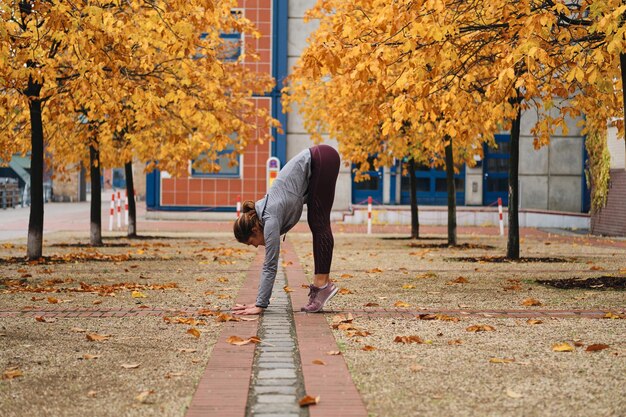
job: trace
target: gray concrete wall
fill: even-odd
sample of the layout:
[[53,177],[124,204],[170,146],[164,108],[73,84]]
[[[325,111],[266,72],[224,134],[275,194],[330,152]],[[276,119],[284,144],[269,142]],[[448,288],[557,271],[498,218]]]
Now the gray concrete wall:
[[[290,73],[307,44],[307,38],[319,26],[317,21],[312,21],[305,23],[303,18],[306,10],[316,5],[316,0],[289,0],[288,33],[288,64]],[[289,113],[286,132],[287,142],[287,158],[290,159],[302,150],[314,145],[304,127],[301,115],[295,107],[293,112]],[[336,188],[333,210],[347,210],[351,203],[352,185],[350,167],[342,163]],[[337,148],[337,142],[326,138],[325,143]]]
[[537,121],[537,111],[533,108],[523,111],[521,125],[520,150],[520,200],[522,208],[574,212],[582,211],[583,175],[583,138],[581,134],[581,128],[577,125],[578,119],[566,118],[568,132],[563,132],[560,128],[556,130],[548,145],[538,149],[534,149],[533,138],[531,130]]

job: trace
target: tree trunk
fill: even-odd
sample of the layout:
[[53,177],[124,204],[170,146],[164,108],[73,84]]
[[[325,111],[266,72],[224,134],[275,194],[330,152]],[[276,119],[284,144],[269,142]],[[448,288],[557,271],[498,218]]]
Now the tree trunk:
[[519,173],[519,150],[521,111],[518,99],[512,99],[511,104],[517,107],[516,117],[513,121],[512,125],[510,143],[509,180],[508,215],[508,230],[507,253],[506,258],[516,260],[520,258],[519,216],[518,217],[519,199],[519,189],[518,185]]
[[29,99],[29,106],[31,129],[31,144],[30,197],[31,201],[28,230],[27,251],[27,258],[31,260],[37,259],[42,256],[42,252],[44,217],[43,176],[44,160],[44,145],[43,130],[41,108],[42,103],[39,97],[41,85],[30,78],[25,94]]
[[102,246],[103,244],[102,240],[101,203],[101,180],[98,144],[94,142],[90,144],[89,148],[90,156],[91,197],[90,212],[90,243],[94,246]]
[[453,153],[452,138],[448,137],[448,144],[445,148],[445,155],[446,173],[447,185],[448,207],[448,245],[457,245],[457,234],[456,211],[456,189],[454,175],[454,160]]
[[136,207],[134,195],[135,195],[134,185],[133,178],[132,161],[125,164],[125,168],[126,190],[128,198],[128,213],[129,219],[127,236],[130,238],[134,238],[137,237]]
[[417,192],[417,184],[415,175],[416,169],[415,162],[413,158],[409,158],[408,165],[408,169],[410,189],[411,222],[411,239],[419,239],[419,219],[418,215]]
[[[623,53],[619,54],[619,61],[620,71],[622,75],[622,86],[626,86],[626,53]],[[626,87],[622,87],[622,103],[626,103]],[[625,118],[626,121],[626,105],[624,105],[624,113],[623,115]],[[626,138],[624,138],[624,147],[626,147]]]

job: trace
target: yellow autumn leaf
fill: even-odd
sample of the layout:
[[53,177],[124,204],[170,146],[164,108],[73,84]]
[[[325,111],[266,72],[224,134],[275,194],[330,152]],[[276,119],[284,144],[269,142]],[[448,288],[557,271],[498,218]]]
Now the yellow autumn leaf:
[[194,328],[191,328],[186,331],[186,333],[187,333],[195,337],[195,338],[199,338],[200,337],[200,333],[198,329]]
[[407,308],[411,306],[411,305],[403,301],[398,301],[393,305],[396,307],[403,308]]
[[576,350],[573,346],[566,342],[561,342],[563,343],[557,343],[552,346],[552,350],[556,352],[572,352]]
[[139,291],[132,291],[131,295],[133,299],[134,298],[147,298],[147,296],[141,292]]

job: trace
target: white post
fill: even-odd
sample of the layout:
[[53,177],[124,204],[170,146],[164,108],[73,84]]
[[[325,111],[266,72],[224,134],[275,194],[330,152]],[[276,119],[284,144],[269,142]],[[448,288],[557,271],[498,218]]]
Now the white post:
[[367,233],[368,235],[372,233],[372,198],[370,195],[368,198],[368,212],[367,229]]
[[120,229],[121,229],[121,195],[120,191],[117,191],[117,228]]
[[110,207],[109,229],[109,231],[112,231],[113,229],[113,223],[115,204],[115,194],[113,191],[112,195]]
[[241,196],[239,195],[237,196],[236,209],[236,214],[237,218],[239,218],[241,213]]
[[128,226],[129,221],[128,206],[128,195],[126,190],[125,192],[125,204],[124,208],[125,214],[125,226]]
[[500,236],[504,236],[504,232],[503,215],[502,200],[499,196],[498,201],[499,223],[500,232]]

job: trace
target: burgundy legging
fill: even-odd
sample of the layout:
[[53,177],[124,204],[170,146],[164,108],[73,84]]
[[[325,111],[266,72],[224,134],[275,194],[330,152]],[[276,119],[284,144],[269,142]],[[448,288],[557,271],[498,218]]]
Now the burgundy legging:
[[307,218],[309,226],[313,236],[313,249],[315,269],[315,274],[328,274],[330,270],[334,245],[334,240],[331,228],[330,216],[335,194],[335,188],[340,166],[340,157],[335,149],[327,145],[319,145],[309,148],[312,156],[311,169],[311,176],[308,189]]

